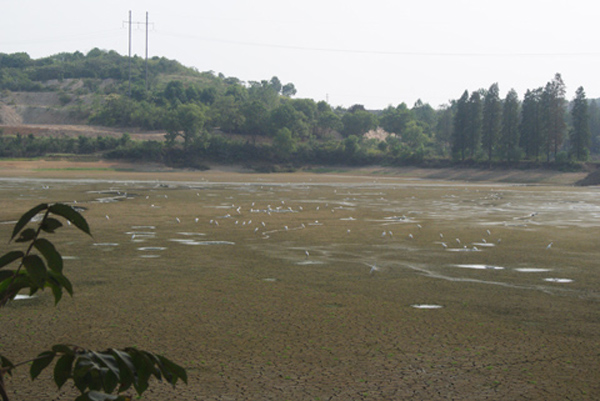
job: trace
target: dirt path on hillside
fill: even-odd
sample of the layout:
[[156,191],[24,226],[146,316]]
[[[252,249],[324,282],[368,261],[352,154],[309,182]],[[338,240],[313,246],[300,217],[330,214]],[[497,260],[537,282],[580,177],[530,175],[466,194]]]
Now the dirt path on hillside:
[[0,124],[0,135],[32,135],[42,137],[74,137],[83,136],[92,137],[101,136],[120,137],[127,132],[132,139],[141,140],[148,140],[163,141],[165,133],[160,131],[139,132],[139,130],[110,128],[105,127],[82,125],[58,125],[34,124],[4,125]]

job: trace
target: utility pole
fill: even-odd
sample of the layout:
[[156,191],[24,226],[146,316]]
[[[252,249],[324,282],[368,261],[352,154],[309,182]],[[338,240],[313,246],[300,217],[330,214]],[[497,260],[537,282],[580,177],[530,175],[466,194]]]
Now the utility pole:
[[145,31],[146,35],[145,42],[145,84],[146,92],[148,89],[148,79],[149,75],[148,58],[149,28],[149,19],[148,12],[146,12],[146,21],[142,22],[132,21],[132,12],[130,9],[129,13],[129,17],[128,21],[123,22],[128,24],[128,35],[129,39],[128,44],[128,51],[129,63],[128,67],[129,69],[128,96],[131,97],[131,85],[132,63],[132,25],[135,24],[139,28],[141,24],[145,24]]
[[146,43],[145,62],[146,71],[145,78],[145,85],[146,93],[148,90],[148,12],[146,12]]
[[128,27],[129,35],[129,46],[128,57],[129,69],[128,88],[128,96],[131,97],[131,64],[132,42],[132,13],[130,9],[129,14],[129,29]]

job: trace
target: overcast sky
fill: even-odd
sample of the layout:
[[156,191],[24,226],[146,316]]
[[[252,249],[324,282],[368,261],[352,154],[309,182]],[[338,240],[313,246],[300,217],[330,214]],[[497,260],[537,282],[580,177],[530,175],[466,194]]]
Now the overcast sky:
[[411,107],[418,98],[436,108],[452,99],[458,99],[465,90],[473,91],[498,82],[503,97],[513,87],[522,99],[526,90],[544,86],[558,71],[567,85],[567,99],[573,99],[576,88],[583,85],[588,98],[600,98],[600,44],[598,2],[591,0],[362,0],[306,0],[300,1],[272,0],[223,0],[215,1],[145,0],[2,0],[0,7],[0,53],[26,52],[34,59],[62,52],[87,52],[95,47],[126,55],[128,51],[128,14],[131,9],[134,23],[132,47],[133,53],[143,57],[145,53],[145,20],[147,11],[150,19],[149,55],[174,59],[186,66],[236,77],[244,81],[269,79],[276,74],[283,83],[293,82],[298,91],[296,96],[328,101],[334,106],[348,106],[359,103],[371,109],[406,103]]

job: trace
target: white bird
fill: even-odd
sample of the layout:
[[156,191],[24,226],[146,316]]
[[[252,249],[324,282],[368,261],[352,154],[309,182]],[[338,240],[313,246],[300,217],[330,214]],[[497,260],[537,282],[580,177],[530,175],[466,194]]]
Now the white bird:
[[309,251],[307,250],[305,250],[305,254],[307,259],[308,259],[310,255],[309,256]]
[[482,238],[482,242],[485,243],[486,243],[486,242],[485,238]]
[[547,250],[551,248],[553,244],[553,242],[550,242],[547,246],[546,248]]
[[414,239],[413,235],[410,233],[409,232],[408,236],[410,239]]
[[105,215],[105,218],[108,220],[111,218],[107,215]]
[[439,233],[440,238],[443,239],[443,237],[444,237],[442,233]]
[[489,229],[487,230],[486,231],[489,237],[490,234],[491,236],[491,231]]
[[443,242],[440,244],[445,248],[447,248],[447,244]]
[[393,232],[391,230],[389,231],[388,232],[389,236],[393,236]]
[[387,236],[386,235],[386,231],[383,231],[381,235],[381,237]]
[[288,230],[288,226],[284,226],[284,228],[287,232]]
[[197,222],[198,224],[199,218],[196,217],[195,220],[196,224]]
[[379,271],[380,269],[374,264],[372,265],[367,263],[367,266],[371,267],[369,274],[372,275],[373,275],[375,271]]
[[180,219],[177,217],[175,219],[177,223],[181,223]]
[[456,241],[459,245],[461,242],[459,238],[456,238]]
[[420,231],[422,228],[423,227],[419,224],[417,224],[417,227]]

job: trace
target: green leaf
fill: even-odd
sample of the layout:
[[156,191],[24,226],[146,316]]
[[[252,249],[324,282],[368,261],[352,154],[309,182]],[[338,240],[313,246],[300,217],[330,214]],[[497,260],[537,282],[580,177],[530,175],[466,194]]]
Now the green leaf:
[[61,256],[52,243],[46,239],[42,238],[38,238],[33,242],[34,247],[43,255],[47,262],[49,269],[50,269],[59,273],[62,273],[63,265],[63,261]]
[[63,226],[63,224],[58,220],[51,217],[47,217],[42,223],[41,228],[44,231],[48,233],[54,233],[56,229],[57,229]]
[[19,242],[26,242],[30,241],[35,238],[36,234],[36,230],[35,230],[31,228],[28,228],[23,231],[22,231],[20,236],[14,241]]
[[66,289],[68,293],[72,296],[73,294],[73,288],[71,283],[66,276],[62,275],[64,274],[57,273],[53,271],[48,271],[49,276],[53,279],[62,287]]
[[47,277],[47,270],[45,265],[43,261],[39,256],[35,255],[29,255],[23,258],[23,263],[29,276],[30,276],[33,283],[39,288],[43,288]]
[[75,355],[75,351],[69,346],[64,344],[57,344],[53,346],[52,347],[52,351],[56,353],[60,353],[68,355]]
[[130,388],[134,381],[134,374],[135,368],[132,362],[131,357],[128,353],[115,349],[110,349],[109,351],[115,358],[119,367],[120,375],[120,386],[117,392],[123,392]]
[[64,217],[82,231],[91,236],[90,230],[86,220],[85,220],[81,214],[68,205],[59,203],[55,203],[49,207],[49,211],[54,214]]
[[1,268],[11,263],[16,260],[17,260],[23,257],[24,253],[21,251],[11,251],[0,257],[0,268]]
[[179,377],[184,383],[188,384],[187,383],[187,373],[185,369],[179,365],[164,357],[160,355],[156,355],[157,357],[162,363],[166,371],[168,371],[172,376],[170,383],[175,385]]
[[0,271],[0,282],[2,282],[7,279],[9,279],[13,277],[15,273],[15,271],[11,270],[4,270]]
[[[54,369],[54,380],[58,387],[60,389],[67,380],[72,377],[71,372],[73,364],[75,357],[74,353],[69,354],[65,354],[58,359]],[[54,348],[59,346],[54,346],[53,349],[54,351]],[[61,347],[67,347],[65,346],[61,345]]]
[[15,367],[13,363],[5,357],[2,355],[0,355],[0,367],[4,368],[8,368],[7,373],[10,375],[12,375],[12,371],[11,370]]
[[48,206],[47,204],[40,204],[23,214],[16,224],[14,228],[12,233],[11,240],[13,239],[33,217],[43,210],[47,210]]
[[46,368],[53,360],[55,356],[55,353],[51,351],[46,351],[39,354],[38,356],[33,362],[30,369],[30,375],[32,380],[38,377],[42,370]]

